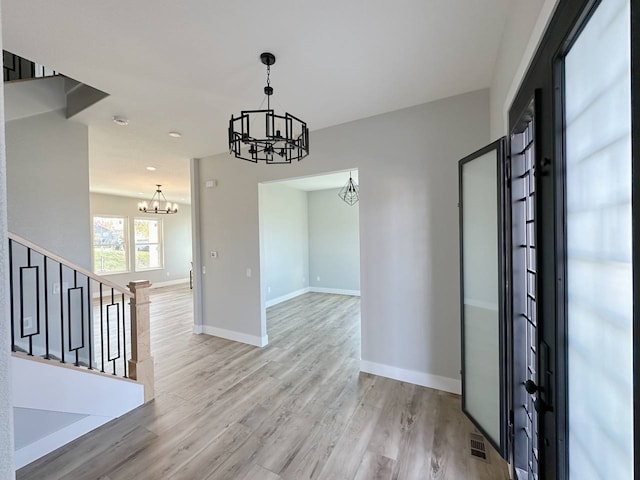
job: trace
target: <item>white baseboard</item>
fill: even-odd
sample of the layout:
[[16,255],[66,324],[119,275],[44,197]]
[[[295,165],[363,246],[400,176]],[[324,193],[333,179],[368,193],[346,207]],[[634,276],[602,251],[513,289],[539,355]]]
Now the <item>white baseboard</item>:
[[309,286],[305,288],[301,289],[279,297],[273,299],[265,302],[266,308],[273,306],[301,295],[310,292]]
[[187,283],[189,283],[189,278],[180,278],[182,279],[177,279],[168,281],[160,282],[151,284],[150,289],[152,289],[170,286],[182,284]]
[[[154,289],[164,287],[184,284],[189,282],[189,278],[183,278],[163,282],[153,283],[151,284],[150,289]],[[103,298],[110,298],[111,296],[110,288],[106,288],[108,289],[103,290]],[[100,298],[100,293],[99,289],[94,289],[92,297],[93,299]],[[115,295],[117,297],[122,294],[116,291]],[[123,289],[128,290],[128,286],[124,286]]]
[[16,469],[21,468],[77,438],[95,429],[111,420],[111,417],[96,416],[94,415],[82,419],[38,440],[15,451],[15,465]]
[[204,333],[203,326],[201,325],[195,325],[194,323],[193,332],[195,334],[202,334]]
[[206,325],[202,325],[202,333],[238,342],[256,346],[263,347],[268,344],[268,334],[261,337],[247,334],[241,332],[233,331]]
[[378,363],[361,360],[360,365],[360,371],[405,382],[440,390],[456,394],[461,394],[461,380],[410,370]]
[[302,289],[301,289],[265,302],[265,307],[268,308],[278,304],[309,292],[320,293],[354,296],[360,296],[360,290],[352,290],[340,289],[317,287],[307,287]]
[[[111,297],[111,289],[112,288],[108,287],[104,289],[103,288],[103,292],[102,297],[105,299],[110,299]],[[93,292],[92,297],[93,299],[97,299],[100,298],[100,293],[99,289],[95,289]],[[122,294],[118,291],[114,290],[114,296],[117,302],[121,301],[121,296]],[[123,287],[123,289],[128,291],[128,287]],[[125,297],[125,302],[128,303],[128,301]]]
[[335,289],[333,288],[314,287],[310,287],[309,290],[310,292],[319,293],[336,294],[341,295],[356,296],[360,296],[360,290]]

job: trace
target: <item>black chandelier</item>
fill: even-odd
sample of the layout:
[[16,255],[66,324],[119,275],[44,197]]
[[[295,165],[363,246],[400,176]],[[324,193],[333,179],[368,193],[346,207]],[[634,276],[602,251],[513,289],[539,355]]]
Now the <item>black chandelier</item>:
[[268,164],[289,164],[294,160],[300,160],[309,154],[309,135],[307,126],[305,122],[290,114],[278,115],[270,108],[270,97],[273,93],[273,89],[270,85],[270,67],[277,61],[273,54],[266,52],[260,55],[262,63],[267,66],[267,84],[264,88],[267,100],[267,110],[243,110],[238,117],[231,116],[229,124],[229,151],[239,158],[256,163],[263,160]]
[[359,201],[359,188],[358,184],[353,181],[350,171],[350,176],[348,181],[342,189],[338,193],[339,197],[348,204],[352,206]]
[[[156,214],[174,214],[178,212],[178,204],[167,201],[161,190],[161,184],[156,184],[157,188],[148,204],[146,201],[138,203],[138,210],[145,213]],[[161,201],[165,204],[164,208],[161,208]]]

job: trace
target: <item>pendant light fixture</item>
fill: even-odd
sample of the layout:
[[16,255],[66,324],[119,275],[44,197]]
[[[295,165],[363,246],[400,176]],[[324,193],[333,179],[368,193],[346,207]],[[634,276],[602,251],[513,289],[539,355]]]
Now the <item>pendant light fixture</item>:
[[338,196],[344,201],[348,204],[352,206],[359,201],[359,187],[357,183],[355,183],[350,172],[350,176],[348,181],[344,187],[339,191]]
[[270,98],[273,93],[273,89],[270,84],[270,68],[276,62],[276,57],[271,53],[266,52],[261,54],[260,59],[267,68],[267,85],[263,88],[267,101],[267,110],[243,110],[238,117],[231,116],[228,129],[229,141],[229,152],[237,157],[255,163],[262,161],[268,164],[289,164],[294,160],[299,161],[309,154],[309,135],[306,122],[288,113],[278,116],[270,106]]
[[[166,200],[165,195],[162,193],[160,184],[156,184],[157,188],[148,204],[146,201],[138,203],[138,210],[145,213],[154,214],[174,214],[178,212],[178,207],[177,203],[172,203]],[[165,208],[161,208],[163,203]]]

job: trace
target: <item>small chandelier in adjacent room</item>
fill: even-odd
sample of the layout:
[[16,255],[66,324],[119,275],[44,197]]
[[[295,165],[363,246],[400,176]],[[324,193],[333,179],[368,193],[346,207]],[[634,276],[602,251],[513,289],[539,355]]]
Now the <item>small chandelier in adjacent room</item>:
[[[166,200],[165,195],[162,193],[160,184],[156,184],[157,188],[150,201],[148,202],[145,201],[138,203],[138,210],[145,213],[154,214],[174,214],[178,212],[178,206],[176,203],[172,203]],[[160,207],[164,204],[164,208]]]
[[348,181],[338,194],[340,198],[348,204],[352,206],[359,201],[359,185],[353,181],[350,171],[350,176]]
[[260,55],[262,63],[267,66],[267,84],[264,88],[267,101],[267,110],[243,110],[238,117],[231,116],[228,132],[229,138],[229,151],[239,158],[256,163],[262,160],[268,164],[289,164],[294,160],[299,161],[309,154],[309,135],[306,122],[288,113],[277,115],[270,107],[270,98],[273,93],[273,89],[270,85],[270,68],[277,60],[273,54],[266,52]]

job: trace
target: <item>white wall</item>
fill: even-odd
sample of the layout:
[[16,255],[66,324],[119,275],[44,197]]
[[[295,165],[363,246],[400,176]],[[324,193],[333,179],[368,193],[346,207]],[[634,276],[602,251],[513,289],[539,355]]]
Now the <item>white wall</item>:
[[[63,111],[53,111],[6,122],[8,224],[9,230],[84,268],[90,268],[89,195],[88,154],[88,130],[86,126],[66,119]],[[14,285],[19,284],[19,268],[26,264],[26,250],[14,246]],[[60,332],[54,328],[48,333],[53,355],[60,356]],[[48,306],[49,312],[58,312],[60,295],[51,295]],[[34,352],[44,352],[44,339],[39,336],[34,339]],[[59,277],[49,276],[49,284],[45,287],[52,294]],[[73,285],[72,271],[65,270],[63,284]],[[35,255],[34,263],[43,265],[43,259]],[[27,343],[16,338],[16,344],[24,348]],[[82,360],[87,353],[83,349],[80,353]]]
[[259,185],[260,217],[260,233],[264,273],[263,284],[266,303],[309,287],[309,238],[307,196],[306,192],[275,183]]
[[[15,458],[17,469],[102,425],[130,411],[144,403],[144,386],[134,381],[60,365],[56,365],[49,362],[12,357],[12,371],[13,406],[20,409],[38,410],[40,418],[48,418],[45,422],[37,424],[22,415],[16,416],[15,429],[31,429],[16,436],[30,442],[16,449]],[[67,419],[62,421],[59,417],[61,413],[76,414]],[[58,430],[51,431],[52,424],[57,424]]]
[[338,197],[339,189],[332,189],[306,192],[283,185],[279,182],[259,184],[259,204],[262,287],[267,307],[311,290],[332,293],[359,294],[360,287],[359,224],[359,205],[349,206]]
[[19,450],[42,439],[47,436],[83,419],[88,415],[73,413],[14,407],[14,416],[15,432],[14,437],[15,449]]
[[360,292],[360,257],[359,234],[359,203],[351,206],[338,197],[340,188],[308,192],[309,239],[309,264],[310,288],[347,291],[354,293]]
[[88,130],[86,125],[66,120],[62,111],[55,111],[11,121],[6,123],[8,222],[9,230],[85,268],[90,268],[90,259],[89,202]]
[[[134,257],[130,255],[130,273],[106,275],[108,279],[125,287],[130,281],[145,279],[150,281],[154,284],[160,284],[164,282],[177,282],[189,278],[190,263],[192,259],[191,230],[191,209],[189,204],[179,204],[179,210],[177,214],[165,215],[157,215],[145,214],[138,211],[137,205],[142,199],[94,193],[91,193],[90,198],[91,204],[90,209],[91,217],[103,215],[122,216],[128,218],[129,248],[131,255],[133,251],[134,240],[133,222],[134,218],[158,218],[162,220],[163,226],[164,254],[164,267],[160,269],[149,270],[134,272]],[[92,221],[90,220],[87,227],[91,233]]]
[[43,77],[36,80],[22,81],[15,81],[4,84],[5,100],[5,121],[7,122],[22,118],[29,117],[53,111],[62,111],[66,109],[65,77],[60,76],[54,76],[50,77]]
[[558,0],[518,0],[511,2],[510,10],[504,30],[494,71],[494,75],[491,86],[491,139],[496,139],[507,134],[508,124],[507,113],[513,99],[524,76]]
[[311,132],[311,156],[291,165],[257,165],[221,154],[195,162],[201,183],[214,178],[218,181],[217,188],[202,189],[199,200],[202,253],[212,250],[220,251],[219,259],[204,258],[206,273],[202,278],[204,331],[232,331],[260,341],[267,335],[260,293],[260,256],[258,210],[258,183],[267,181],[358,168],[360,184],[360,223],[362,315],[362,368],[454,391],[459,389],[460,362],[457,179],[457,161],[489,142],[489,92],[483,90]]
[[[8,244],[5,240],[7,236],[7,191],[5,141],[4,98],[4,92],[0,90],[0,241],[0,337],[6,341],[0,342],[0,474],[0,480],[10,480],[15,478],[14,469],[13,416],[12,408],[11,365],[10,343],[5,340],[10,338],[9,305],[10,301],[9,292]],[[0,48],[2,45],[2,29],[0,20]]]

